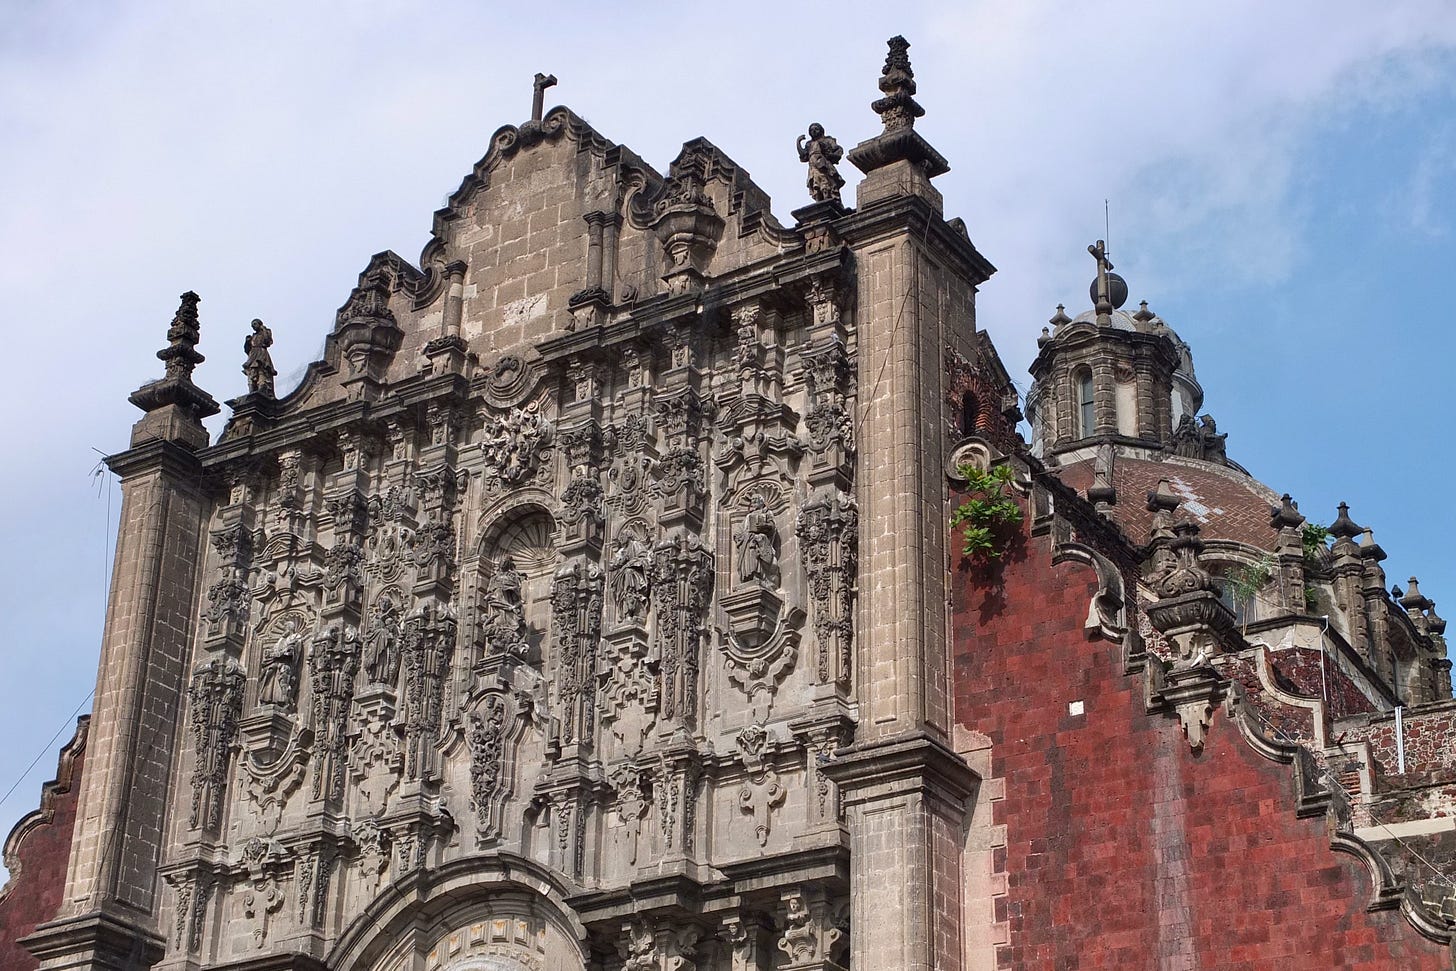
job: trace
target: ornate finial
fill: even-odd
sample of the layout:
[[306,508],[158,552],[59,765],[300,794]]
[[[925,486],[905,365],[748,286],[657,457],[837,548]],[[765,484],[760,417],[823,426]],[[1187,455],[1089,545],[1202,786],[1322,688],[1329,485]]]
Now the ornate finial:
[[1443,635],[1446,628],[1446,621],[1437,614],[1435,610],[1436,602],[1428,599],[1429,606],[1425,617],[1428,632],[1435,635]]
[[1049,323],[1054,327],[1058,328],[1071,322],[1071,318],[1066,314],[1064,305],[1059,303],[1056,308],[1055,314],[1049,319]]
[[1147,492],[1147,507],[1150,511],[1172,513],[1181,504],[1182,498],[1172,491],[1170,482],[1166,477],[1159,480],[1155,488]]
[[242,369],[247,378],[249,393],[258,394],[268,398],[275,397],[274,380],[277,372],[273,364],[269,350],[273,342],[271,330],[259,319],[252,319],[251,326],[252,333],[245,338],[243,347],[246,359]]
[[190,380],[195,366],[206,359],[197,351],[196,346],[200,339],[200,329],[197,308],[200,298],[195,292],[188,291],[180,296],[180,304],[167,333],[169,346],[157,352],[157,357],[165,363],[166,369],[165,378],[173,380]]
[[1141,323],[1146,324],[1156,319],[1154,314],[1149,309],[1148,301],[1144,300],[1140,302],[1140,309],[1132,315],[1134,319]]
[[1289,528],[1297,528],[1305,523],[1305,518],[1298,511],[1297,503],[1287,493],[1282,496],[1280,506],[1270,506],[1270,525],[1276,529]]
[[902,36],[897,35],[888,41],[889,50],[878,86],[885,96],[872,103],[872,109],[881,116],[885,133],[913,128],[915,119],[924,115],[924,110],[913,98],[917,90],[908,54],[909,42]]
[[1360,545],[1360,555],[1362,559],[1372,560],[1377,563],[1387,558],[1385,551],[1374,541],[1372,528],[1365,528],[1361,534]]
[[200,334],[197,306],[200,299],[196,292],[189,291],[181,295],[179,307],[167,332],[168,346],[157,352],[157,357],[165,363],[165,376],[143,386],[129,397],[129,401],[144,411],[150,412],[172,405],[180,406],[197,420],[217,413],[220,407],[207,393],[196,387],[192,380],[193,368],[206,359],[196,349]]
[[1216,586],[1215,581],[1202,565],[1201,560],[1204,544],[1199,537],[1200,529],[1197,523],[1183,518],[1172,527],[1173,538],[1168,545],[1175,558],[1173,568],[1153,584],[1160,598],[1177,597],[1201,591],[1213,591]]
[[1362,528],[1353,522],[1348,514],[1349,508],[1347,502],[1340,502],[1337,507],[1338,515],[1328,528],[1329,534],[1337,540],[1346,539],[1352,539],[1363,532]]
[[534,77],[532,112],[531,121],[538,125],[542,122],[544,107],[544,93],[546,89],[557,84],[557,78],[553,75],[546,75],[538,72]]
[[1053,339],[1050,329],[1044,325],[1040,335],[1037,339],[1037,343],[1039,347],[1043,346],[1048,343]]
[[1420,611],[1426,609],[1431,602],[1420,593],[1417,577],[1411,576],[1409,580],[1407,589],[1404,595],[1398,598],[1401,605],[1408,610]]
[[[900,162],[908,162],[928,180],[949,171],[947,161],[914,130],[914,120],[926,112],[914,99],[916,87],[908,55],[909,42],[899,35],[889,40],[889,52],[877,86],[885,94],[870,105],[880,115],[884,127],[881,133],[861,143],[848,153],[849,161],[867,175],[885,166]],[[938,212],[941,204],[938,195],[933,197]]]
[[845,183],[836,166],[843,156],[843,150],[834,138],[827,135],[822,125],[816,122],[809,126],[807,136],[801,135],[795,141],[800,161],[808,164],[807,187],[814,202],[826,202],[841,203],[841,189]]

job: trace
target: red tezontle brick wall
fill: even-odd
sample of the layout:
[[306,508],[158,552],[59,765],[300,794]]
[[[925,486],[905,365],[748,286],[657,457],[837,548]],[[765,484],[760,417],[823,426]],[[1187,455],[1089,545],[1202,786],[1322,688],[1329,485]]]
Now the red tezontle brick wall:
[[73,756],[69,786],[55,793],[51,820],[30,830],[20,843],[16,853],[20,860],[19,873],[13,873],[5,895],[0,898],[0,968],[4,971],[30,971],[38,967],[38,962],[17,941],[33,932],[38,925],[54,918],[61,906],[85,753],[84,747]]
[[[990,737],[993,776],[1005,780],[1005,798],[994,803],[995,823],[1007,826],[1006,847],[995,859],[1008,875],[1008,893],[997,904],[997,918],[1009,924],[1009,944],[998,952],[999,966],[1014,969],[1212,969],[1405,971],[1452,968],[1448,949],[1422,938],[1397,911],[1366,912],[1371,886],[1363,864],[1331,850],[1323,819],[1298,819],[1291,766],[1269,762],[1252,750],[1221,712],[1216,715],[1202,753],[1192,753],[1175,719],[1145,714],[1141,676],[1124,676],[1121,646],[1085,636],[1083,626],[1097,583],[1093,569],[1073,561],[1052,566],[1048,539],[1042,536],[1012,551],[994,580],[960,571],[953,586],[955,715],[961,725]],[[1068,704],[1081,700],[1086,714],[1069,716]]]

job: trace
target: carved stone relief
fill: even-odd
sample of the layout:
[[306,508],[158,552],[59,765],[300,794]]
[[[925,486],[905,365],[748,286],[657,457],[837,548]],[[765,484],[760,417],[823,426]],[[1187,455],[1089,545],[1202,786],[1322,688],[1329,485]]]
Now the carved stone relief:
[[489,487],[495,490],[506,489],[521,485],[550,470],[543,459],[552,443],[554,424],[544,416],[538,403],[533,402],[522,406],[513,407],[503,413],[493,413],[487,416],[481,442]]
[[241,665],[232,657],[211,657],[201,662],[194,670],[188,693],[195,755],[194,769],[191,777],[192,795],[189,825],[192,829],[200,828],[215,829],[220,822],[229,767],[243,702],[246,674]]
[[313,798],[335,800],[342,797],[345,778],[348,722],[360,658],[358,630],[351,625],[330,622],[314,636],[310,657],[310,674],[313,703],[312,726],[315,735],[317,759],[315,765],[312,789]]
[[565,565],[553,579],[551,593],[555,677],[554,682],[557,698],[556,714],[562,744],[591,744],[595,729],[598,646],[601,634],[603,602],[603,579],[600,567],[579,557]]

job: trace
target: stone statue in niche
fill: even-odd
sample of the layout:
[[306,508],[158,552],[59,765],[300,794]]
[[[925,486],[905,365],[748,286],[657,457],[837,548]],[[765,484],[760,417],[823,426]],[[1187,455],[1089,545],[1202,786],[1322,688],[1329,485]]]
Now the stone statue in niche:
[[505,556],[490,579],[485,592],[483,610],[485,638],[493,654],[524,655],[526,639],[523,593],[523,577],[517,568],[512,557]]
[[753,497],[751,506],[734,538],[734,542],[738,552],[738,579],[742,582],[757,582],[769,585],[776,584],[778,579],[777,544],[777,531],[772,513],[768,510],[766,500],[760,495]]
[[399,645],[400,621],[400,610],[388,595],[380,597],[365,645],[364,669],[370,684],[394,686],[398,679],[401,661]]
[[650,563],[650,553],[648,545],[635,536],[629,535],[618,539],[615,552],[610,565],[610,590],[620,618],[627,621],[641,621],[645,616],[648,603],[648,570]]
[[843,156],[843,150],[834,138],[827,136],[822,125],[813,122],[808,129],[808,142],[802,134],[797,138],[796,145],[800,161],[808,164],[807,188],[815,202],[833,201],[837,203],[841,201],[841,189],[845,183],[836,166]]
[[282,638],[264,650],[259,678],[259,704],[291,708],[295,703],[298,686],[298,666],[301,659],[305,637],[296,618],[288,618]]
[[244,347],[246,359],[242,369],[247,378],[249,393],[257,393],[269,398],[274,397],[274,379],[277,373],[272,361],[269,349],[274,341],[271,331],[260,319],[253,319],[251,323],[252,333],[245,338]]

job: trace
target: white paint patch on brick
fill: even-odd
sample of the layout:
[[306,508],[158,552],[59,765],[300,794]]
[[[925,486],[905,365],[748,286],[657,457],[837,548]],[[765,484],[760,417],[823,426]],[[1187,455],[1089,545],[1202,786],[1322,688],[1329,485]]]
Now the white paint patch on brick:
[[1198,496],[1187,482],[1175,476],[1168,479],[1171,490],[1183,499],[1182,507],[1190,513],[1202,524],[1207,524],[1211,516],[1224,514],[1224,510],[1220,507],[1210,507],[1200,501]]
[[1071,717],[1085,714],[1085,704],[1081,699],[1068,703],[1068,713]]

